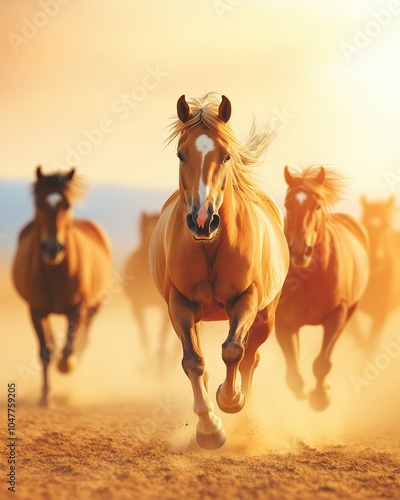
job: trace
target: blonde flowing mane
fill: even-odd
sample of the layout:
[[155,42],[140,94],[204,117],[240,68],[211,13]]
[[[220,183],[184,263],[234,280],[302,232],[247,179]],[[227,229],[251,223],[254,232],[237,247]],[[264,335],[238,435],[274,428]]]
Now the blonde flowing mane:
[[320,170],[321,166],[311,165],[299,170],[290,168],[293,176],[297,181],[294,188],[302,187],[305,190],[313,192],[319,196],[327,207],[330,208],[343,198],[344,191],[348,184],[348,180],[335,170],[329,167],[323,167],[325,171],[325,178],[321,185],[315,179]]
[[251,202],[263,205],[269,199],[267,195],[262,192],[255,177],[253,167],[260,164],[264,158],[267,149],[272,139],[272,134],[265,129],[257,131],[253,121],[248,137],[244,143],[237,138],[232,129],[229,123],[224,122],[218,118],[218,109],[220,102],[218,94],[211,92],[200,98],[192,98],[188,103],[191,110],[191,117],[183,124],[179,119],[173,122],[170,127],[171,131],[166,141],[167,145],[171,143],[174,139],[197,125],[202,124],[228,142],[230,146],[231,161],[233,180],[233,185],[236,192],[245,199]]

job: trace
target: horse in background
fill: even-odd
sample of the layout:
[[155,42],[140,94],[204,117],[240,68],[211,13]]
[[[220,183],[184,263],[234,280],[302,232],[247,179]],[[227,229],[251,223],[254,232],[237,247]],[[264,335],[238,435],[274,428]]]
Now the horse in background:
[[359,304],[359,309],[372,318],[372,323],[367,335],[363,335],[358,324],[358,314],[352,322],[356,339],[365,349],[367,355],[372,355],[377,349],[385,326],[392,313],[400,308],[400,232],[393,229],[393,222],[395,211],[395,198],[391,197],[386,200],[369,202],[363,195],[360,200],[362,209],[361,219],[368,232],[370,243],[370,275],[368,284]]
[[65,315],[68,320],[67,338],[58,365],[59,370],[64,373],[70,372],[74,363],[74,359],[86,346],[88,339],[88,328],[99,308],[103,293],[107,285],[111,269],[111,252],[105,233],[98,225],[90,221],[73,219],[72,204],[81,194],[81,187],[73,169],[64,174],[44,175],[39,166],[36,171],[36,182],[33,188],[35,211],[34,219],[24,227],[20,233],[12,270],[14,284],[18,292],[28,305],[31,319],[39,341],[39,353],[43,368],[43,383],[40,404],[47,405],[49,401],[48,367],[54,352],[54,345],[49,320],[49,314]]
[[[169,339],[176,340],[169,334],[172,327],[165,302],[160,295],[154,284],[150,271],[148,255],[149,247],[152,234],[160,216],[159,214],[149,214],[142,212],[140,219],[140,243],[137,249],[130,254],[125,264],[123,273],[125,280],[125,291],[131,305],[133,314],[137,322],[139,328],[139,332],[142,349],[146,359],[145,366],[152,368],[156,365],[159,376],[166,374],[165,368],[168,364],[168,352],[170,348],[168,344]],[[146,313],[150,308],[157,309],[161,315],[161,324],[160,335],[158,341],[158,352],[154,357],[150,344],[150,340],[154,335],[151,327],[146,320]],[[177,350],[172,355],[171,362],[177,356]]]
[[[240,411],[250,390],[253,374],[259,360],[258,348],[268,337],[274,326],[275,311],[289,264],[288,248],[283,231],[283,218],[277,206],[259,187],[250,166],[260,161],[270,141],[270,135],[253,127],[245,144],[236,138],[228,122],[231,114],[231,103],[224,95],[220,102],[214,92],[188,103],[183,95],[177,102],[178,120],[173,124],[169,142],[178,137],[179,189],[165,203],[150,244],[150,258],[151,270],[156,286],[168,305],[171,321],[183,347],[182,366],[191,383],[194,396],[194,412],[198,415],[197,442],[201,447],[212,449],[222,446],[226,439],[221,420],[213,411],[213,405],[208,395],[208,377],[201,348],[200,321],[229,320],[229,333],[222,347],[222,358],[226,366],[226,378],[217,391],[217,403],[222,411],[233,413]],[[238,369],[241,374],[241,384],[238,378]]]
[[288,167],[285,167],[284,175],[288,187],[285,202],[286,212],[285,231],[290,253],[290,267],[276,312],[276,335],[285,357],[287,369],[286,380],[289,387],[299,399],[305,398],[304,381],[299,371],[299,329],[306,325],[322,325],[324,329],[322,348],[313,365],[313,371],[316,378],[316,387],[309,395],[309,404],[316,410],[324,410],[329,404],[328,387],[325,380],[331,368],[331,355],[335,344],[346,324],[353,313],[367,286],[369,272],[368,237],[362,225],[349,215],[337,213],[329,213],[329,208],[340,199],[340,195],[345,181],[333,170],[322,167],[311,166],[296,175],[291,173]]

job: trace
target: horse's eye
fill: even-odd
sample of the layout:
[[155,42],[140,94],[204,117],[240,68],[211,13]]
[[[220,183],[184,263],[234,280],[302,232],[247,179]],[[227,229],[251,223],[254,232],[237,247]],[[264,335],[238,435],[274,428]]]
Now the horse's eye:
[[223,162],[226,163],[231,159],[231,155],[228,154],[225,158]]
[[183,156],[178,150],[176,154],[178,158],[182,163],[184,161]]

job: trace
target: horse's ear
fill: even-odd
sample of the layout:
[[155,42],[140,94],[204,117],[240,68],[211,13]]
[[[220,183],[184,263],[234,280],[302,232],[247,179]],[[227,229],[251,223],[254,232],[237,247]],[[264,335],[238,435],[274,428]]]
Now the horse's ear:
[[387,201],[387,205],[389,208],[393,208],[395,203],[395,198],[393,195],[389,197]]
[[43,177],[43,175],[41,171],[41,166],[37,166],[36,171],[36,176],[38,181],[40,181]]
[[191,117],[191,113],[190,108],[187,102],[186,103],[185,95],[183,95],[178,99],[177,104],[177,114],[179,119],[184,123],[186,123],[189,119]]
[[284,171],[284,176],[285,180],[289,187],[293,187],[297,182],[296,183],[296,178],[290,173],[289,168],[288,166],[285,166]]
[[218,114],[219,118],[224,122],[226,123],[229,121],[231,114],[231,104],[229,100],[226,96],[222,95],[222,100],[219,107]]
[[64,177],[65,180],[70,181],[73,177],[75,173],[75,168],[71,168],[70,172],[67,173]]
[[315,180],[316,183],[321,184],[322,184],[325,178],[325,170],[323,166],[321,166],[319,171],[317,175],[314,180]]
[[361,195],[360,200],[362,206],[364,209],[367,205],[367,200],[365,195]]

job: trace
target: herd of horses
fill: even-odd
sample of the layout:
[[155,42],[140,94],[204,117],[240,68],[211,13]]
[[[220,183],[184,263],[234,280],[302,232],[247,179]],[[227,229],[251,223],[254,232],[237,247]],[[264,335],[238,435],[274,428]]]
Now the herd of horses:
[[[324,410],[330,403],[326,378],[331,368],[331,355],[335,344],[357,307],[371,315],[372,328],[368,336],[354,326],[355,336],[370,353],[379,343],[379,336],[390,314],[400,306],[400,234],[393,229],[394,199],[372,203],[362,198],[362,222],[346,214],[332,213],[332,207],[340,200],[346,181],[334,169],[311,166],[299,171],[285,167],[284,176],[287,186],[284,217],[272,198],[260,188],[254,174],[254,166],[260,163],[271,139],[270,134],[253,126],[246,142],[239,141],[230,125],[231,104],[228,98],[211,93],[188,103],[183,95],[177,101],[177,120],[172,124],[168,144],[178,138],[179,187],[165,203],[159,215],[142,214],[141,227],[142,243],[126,262],[125,272],[136,279],[127,281],[127,292],[142,335],[143,350],[151,357],[148,339],[154,334],[152,324],[148,332],[144,312],[149,304],[162,309],[161,347],[171,324],[181,342],[183,351],[182,366],[192,385],[195,412],[198,417],[197,442],[203,448],[214,449],[224,445],[226,434],[208,393],[208,378],[201,346],[201,321],[229,320],[229,330],[222,347],[222,358],[226,366],[226,375],[216,394],[216,401],[222,412],[235,413],[241,410],[250,391],[254,372],[259,362],[259,349],[274,329],[285,358],[287,384],[297,398],[306,398],[315,410]],[[111,252],[105,233],[96,223],[72,218],[72,205],[82,190],[74,170],[45,176],[38,166],[34,191],[35,218],[21,231],[13,266],[13,276],[16,289],[29,306],[32,322],[38,336],[43,372],[41,404],[47,405],[49,400],[48,367],[54,351],[48,318],[50,314],[66,315],[69,321],[66,340],[58,366],[61,372],[69,372],[87,342],[87,329],[100,306],[111,268]],[[299,330],[306,325],[322,325],[324,331],[321,349],[314,362],[315,388],[307,394],[299,367]]]

